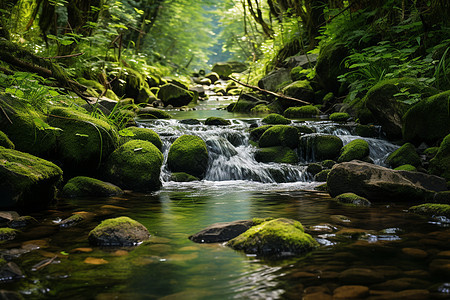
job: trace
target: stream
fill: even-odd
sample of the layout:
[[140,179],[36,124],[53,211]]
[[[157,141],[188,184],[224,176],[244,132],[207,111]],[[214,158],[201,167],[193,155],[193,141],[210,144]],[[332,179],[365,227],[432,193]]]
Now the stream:
[[[261,125],[261,118],[240,114],[234,114],[216,107],[223,107],[236,98],[211,96],[209,100],[201,102],[194,111],[169,110],[174,118],[169,120],[138,120],[138,126],[151,128],[161,136],[165,158],[172,141],[184,134],[198,135],[206,141],[210,158],[210,164],[204,180],[197,182],[180,183],[169,181],[170,173],[164,165],[161,174],[163,185],[162,190],[149,194],[127,192],[121,196],[102,198],[61,199],[56,209],[31,215],[40,222],[13,241],[1,246],[0,252],[21,267],[23,278],[0,283],[2,289],[19,291],[25,298],[36,299],[300,299],[322,299],[343,285],[358,285],[367,287],[370,291],[359,296],[364,299],[450,299],[450,270],[439,266],[450,262],[450,221],[445,219],[420,217],[406,212],[409,205],[389,199],[368,208],[356,208],[339,205],[326,193],[313,190],[319,183],[306,173],[307,163],[315,160],[311,155],[301,155],[301,162],[297,165],[257,163],[253,157],[255,149],[249,142],[249,128]],[[299,220],[320,244],[319,248],[304,256],[280,260],[267,260],[235,251],[221,244],[195,244],[187,237],[214,223],[250,219],[255,217],[284,217]],[[108,248],[90,247],[86,235],[102,220],[124,215],[136,220],[146,226],[151,234],[150,240],[134,248]],[[319,134],[325,133],[339,136],[345,144],[358,137],[352,132],[352,127],[320,119],[294,120],[292,126],[309,126]],[[380,138],[365,138],[370,145],[372,161],[382,166],[386,156],[398,147]],[[233,123],[229,126],[186,125],[181,120],[193,118],[203,120],[210,116],[224,117]],[[92,217],[80,225],[68,228],[58,227],[59,222],[72,214],[81,210]],[[37,269],[36,264],[46,259],[53,259],[47,266]]]

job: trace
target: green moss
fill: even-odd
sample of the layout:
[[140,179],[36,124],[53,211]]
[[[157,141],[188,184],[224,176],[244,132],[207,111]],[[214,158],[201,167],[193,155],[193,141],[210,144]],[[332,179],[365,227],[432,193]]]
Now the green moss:
[[297,164],[299,160],[297,152],[287,147],[276,146],[274,147],[269,147],[258,149],[255,154],[255,160],[259,162],[267,163],[271,162],[280,163]]
[[18,232],[16,229],[8,228],[0,228],[0,240],[2,241],[9,240],[7,241],[12,240],[16,237]]
[[353,193],[345,193],[337,196],[336,195],[336,200],[340,203],[348,205],[357,206],[371,206],[371,202],[365,198],[357,195]]
[[297,81],[306,79],[306,74],[302,72],[304,70],[303,67],[299,66],[292,68],[290,72],[291,79],[294,81]]
[[195,98],[193,93],[174,84],[169,83],[160,87],[157,97],[163,102],[165,106],[170,105],[175,107],[179,107],[187,105]]
[[424,154],[430,159],[434,158],[439,150],[439,147],[432,147],[428,148],[424,150]]
[[314,97],[314,91],[311,86],[308,80],[302,80],[300,81],[296,81],[288,85],[282,89],[282,93],[288,96],[310,102]]
[[324,192],[328,191],[328,188],[327,183],[322,183],[324,184],[321,184],[315,187],[315,190],[319,191],[323,191]]
[[326,104],[327,103],[333,101],[335,97],[333,93],[331,92],[330,92],[326,94],[323,98],[322,102]]
[[415,206],[409,208],[409,211],[418,214],[425,215],[444,216],[450,218],[450,205],[446,204],[438,204],[426,203],[421,205]]
[[98,81],[86,79],[81,77],[76,80],[81,84],[87,86],[85,87],[90,87],[95,89],[97,92],[101,92],[104,90],[104,86],[100,83]]
[[180,182],[186,182],[199,181],[199,178],[196,177],[191,175],[184,172],[174,172],[176,173],[172,173],[170,179],[171,181]]
[[147,229],[140,223],[128,217],[122,217],[104,220],[88,234],[89,243],[96,245],[111,246],[131,246],[148,239],[149,235]]
[[345,66],[342,62],[349,54],[345,44],[336,42],[337,41],[332,41],[326,44],[321,45],[320,51],[315,69],[316,71],[316,76],[315,78],[325,90],[333,92],[338,92],[340,85],[338,78],[338,76],[344,74],[345,70]]
[[120,99],[112,90],[108,89],[105,93],[105,97],[106,97],[113,100],[118,101],[120,101]]
[[109,183],[104,182],[100,180],[88,177],[80,176],[79,177],[75,177],[69,180],[63,188],[62,192],[64,196],[69,197],[78,197],[93,196],[104,197],[121,194],[124,192],[119,188]]
[[392,167],[394,168],[398,167],[402,165],[409,164],[417,167],[421,165],[421,160],[419,156],[416,151],[415,146],[410,143],[406,143],[398,149],[396,150],[387,157],[386,162],[388,164]]
[[259,141],[259,146],[261,147],[284,146],[286,146],[294,149],[298,147],[298,143],[299,137],[298,132],[294,127],[286,125],[274,125],[263,133]]
[[250,133],[250,139],[254,141],[258,141],[264,132],[268,129],[272,127],[272,125],[264,125],[259,127],[258,127],[251,130]]
[[403,164],[405,165],[401,165],[395,168],[394,170],[413,171],[417,171],[417,168],[415,166],[408,164]]
[[350,142],[342,148],[341,153],[338,159],[338,162],[347,162],[353,160],[364,160],[369,156],[370,152],[369,146],[367,142],[365,140],[361,139],[356,139]]
[[[162,149],[162,144],[163,146],[161,139],[157,133],[151,129],[147,128],[144,128],[132,126],[131,127],[127,127],[125,130],[127,134],[127,135],[122,137],[122,141],[126,142],[130,140],[143,140],[151,142],[154,145],[161,151]],[[128,133],[134,134],[131,136]]]
[[301,223],[290,219],[281,218],[264,222],[251,228],[237,237],[229,241],[227,245],[236,250],[241,250],[247,253],[253,253],[265,256],[288,256],[305,253],[319,246],[318,243],[308,234],[305,233]]
[[315,134],[301,137],[300,142],[300,146],[303,153],[309,153],[315,160],[336,159],[338,156],[342,148],[343,144],[342,140],[338,137],[333,135],[321,135]]
[[286,125],[291,123],[291,121],[281,115],[275,113],[271,113],[273,114],[270,114],[264,118],[262,120],[263,123],[273,125]]
[[231,125],[231,122],[228,120],[218,117],[210,117],[205,120],[205,125],[213,125],[217,126],[224,125],[222,126]]
[[312,175],[316,175],[317,173],[321,172],[323,168],[322,167],[320,164],[316,163],[311,163],[309,164],[308,165],[306,171]]
[[328,173],[329,174],[331,170],[329,169],[325,169],[327,170],[323,170],[319,172],[315,175],[314,180],[320,182],[326,182],[328,177]]
[[258,104],[249,111],[253,114],[268,114],[273,113],[272,109],[270,108],[265,104]]
[[320,114],[320,110],[316,107],[312,105],[304,105],[306,106],[296,107],[290,107],[284,111],[284,115],[288,118],[298,118],[315,116]]
[[363,137],[367,137],[372,138],[377,137],[379,136],[379,132],[378,128],[372,125],[363,125],[359,124],[355,127],[355,131],[356,135]]
[[233,107],[232,106],[232,111],[235,112],[250,112],[253,107],[255,107],[257,102],[253,101],[245,100],[245,99],[240,97]]
[[321,162],[322,167],[326,169],[330,169],[337,163],[333,160],[328,160],[330,159],[326,160],[325,160]]
[[437,175],[443,177],[450,182],[450,134],[444,138],[442,142],[436,155],[430,162],[429,170],[432,174]]
[[141,109],[137,112],[137,113],[139,117],[143,117],[147,118],[147,116],[153,116],[153,118],[160,119],[171,119],[172,117],[170,114],[165,111],[151,107],[146,107]]
[[4,132],[0,131],[0,146],[4,147],[8,149],[14,149],[15,147],[15,145],[13,143]]
[[132,140],[119,147],[111,154],[106,162],[104,170],[106,179],[124,189],[130,189],[138,191],[151,191],[159,189],[161,184],[160,179],[160,173],[163,160],[163,156],[159,149],[150,142],[141,140]]
[[350,119],[350,115],[347,113],[337,112],[330,115],[329,118],[331,121],[340,122],[345,122],[349,120]]
[[173,172],[184,172],[197,177],[202,178],[207,170],[208,162],[208,153],[206,143],[200,137],[191,135],[183,135],[176,140],[170,147],[167,161],[169,169]]

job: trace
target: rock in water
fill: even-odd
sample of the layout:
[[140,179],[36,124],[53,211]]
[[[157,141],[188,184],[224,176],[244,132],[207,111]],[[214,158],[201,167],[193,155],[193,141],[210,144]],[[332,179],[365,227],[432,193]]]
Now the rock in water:
[[101,197],[105,197],[122,194],[123,192],[120,188],[110,183],[106,182],[96,179],[82,176],[78,176],[69,180],[63,188],[63,195],[67,197],[83,197],[92,196]]
[[57,183],[62,180],[62,170],[57,166],[50,162],[32,155],[15,150],[0,147],[0,208],[4,209],[9,208],[16,208],[29,211],[43,209],[54,200]]
[[193,93],[174,84],[169,83],[160,87],[160,89],[158,92],[158,98],[163,102],[165,106],[170,105],[175,107],[179,107],[187,105],[195,98]]
[[171,146],[169,150],[167,163],[169,168],[172,172],[184,172],[202,179],[207,169],[208,163],[208,151],[205,142],[200,137],[191,135],[183,135],[176,140]]
[[241,250],[246,253],[267,256],[283,257],[303,254],[312,250],[319,245],[309,234],[305,233],[301,223],[294,220],[283,218],[263,222],[259,225],[251,227],[251,228],[235,238],[229,241],[227,245],[236,250]]
[[109,219],[105,220],[90,232],[88,238],[90,243],[99,246],[133,246],[148,239],[150,235],[147,229],[143,225],[136,221],[127,217],[118,217],[120,218]]
[[251,220],[243,220],[239,221],[221,223],[217,223],[213,224],[205,229],[193,235],[189,236],[189,239],[195,242],[200,243],[215,243],[224,242],[234,238],[246,231],[252,226],[256,224]]

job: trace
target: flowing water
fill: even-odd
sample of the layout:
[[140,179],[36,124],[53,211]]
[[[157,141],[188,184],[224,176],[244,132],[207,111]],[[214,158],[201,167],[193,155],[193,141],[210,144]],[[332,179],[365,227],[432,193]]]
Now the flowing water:
[[[198,182],[178,183],[169,180],[171,174],[164,166],[162,170],[163,189],[150,194],[127,193],[119,197],[61,200],[56,209],[33,215],[40,223],[25,231],[14,241],[3,244],[2,255],[16,263],[22,270],[24,277],[1,283],[3,289],[20,291],[26,298],[77,299],[299,299],[306,297],[321,299],[343,285],[360,285],[369,287],[370,293],[360,294],[361,298],[403,299],[450,298],[450,239],[449,220],[441,218],[424,218],[406,212],[408,205],[388,199],[369,208],[353,208],[339,205],[325,193],[314,191],[314,187],[320,184],[305,172],[307,162],[314,161],[313,155],[303,157],[303,161],[297,165],[257,163],[253,158],[254,148],[249,141],[249,129],[260,125],[260,119],[213,109],[217,105],[203,104],[195,111],[181,112],[173,110],[174,120],[143,120],[138,125],[150,128],[159,133],[164,143],[163,150],[165,157],[172,142],[184,133],[198,135],[206,141],[210,157],[210,164],[204,180]],[[214,223],[250,219],[256,217],[285,217],[299,220],[322,246],[308,255],[275,261],[271,261],[237,252],[221,244],[194,244],[187,237]],[[87,239],[88,232],[103,219],[127,215],[144,224],[152,235],[150,240],[134,248],[102,248],[89,246]],[[346,143],[358,137],[353,134],[351,126],[344,126],[321,120],[298,120],[292,125],[313,127],[317,133],[336,134]],[[380,138],[365,138],[370,145],[372,161],[383,165],[384,157],[398,147]],[[232,120],[232,126],[187,125],[180,120],[190,118],[204,119],[209,116],[221,116]],[[73,213],[83,211],[88,217],[84,223],[70,228],[60,228],[59,223]]]

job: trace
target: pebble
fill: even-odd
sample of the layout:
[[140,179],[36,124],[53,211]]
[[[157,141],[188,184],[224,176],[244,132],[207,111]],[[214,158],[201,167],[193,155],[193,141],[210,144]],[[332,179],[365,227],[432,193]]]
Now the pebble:
[[381,273],[374,271],[370,269],[360,268],[352,268],[344,271],[339,274],[339,280],[344,283],[353,284],[371,284],[383,281],[385,277]]
[[333,297],[330,295],[322,292],[318,292],[316,293],[308,294],[303,297],[302,299],[305,300],[333,300]]
[[333,295],[333,299],[336,300],[355,299],[364,298],[368,296],[369,296],[369,288],[365,286],[357,285],[349,285],[347,286],[342,286],[335,289]]
[[427,257],[428,255],[429,254],[425,251],[421,249],[413,248],[403,248],[402,251],[404,254],[413,258],[415,258],[422,259]]

